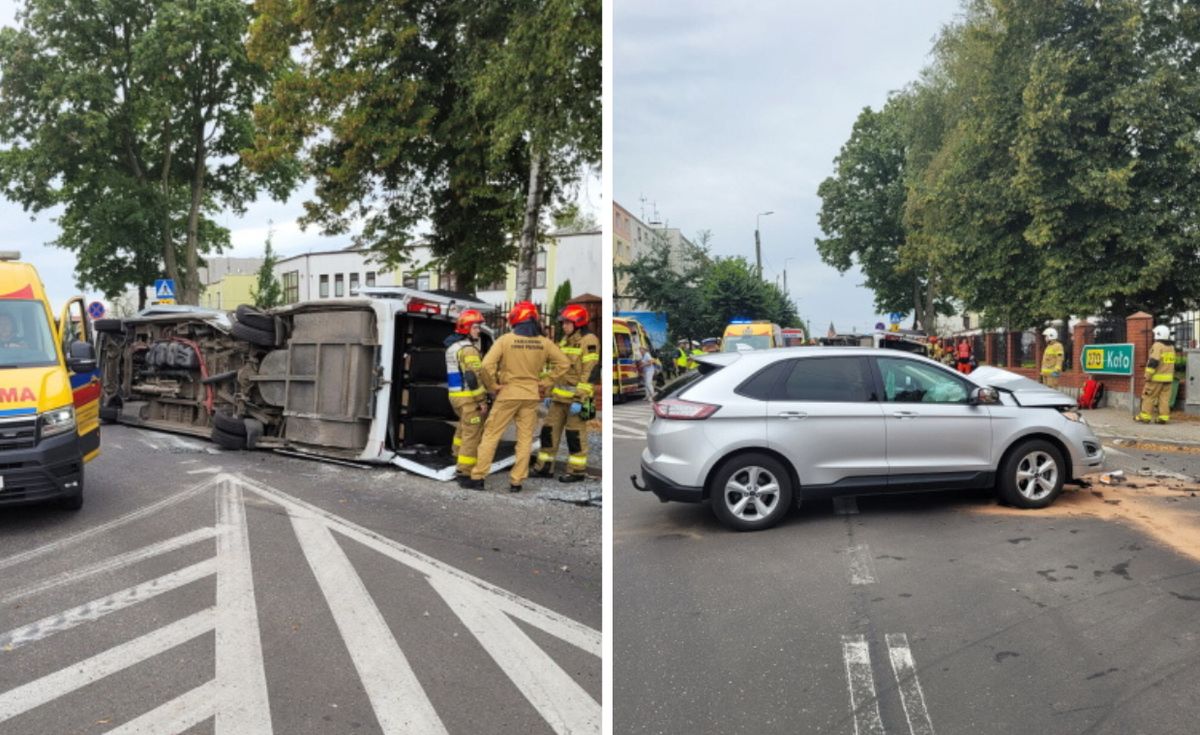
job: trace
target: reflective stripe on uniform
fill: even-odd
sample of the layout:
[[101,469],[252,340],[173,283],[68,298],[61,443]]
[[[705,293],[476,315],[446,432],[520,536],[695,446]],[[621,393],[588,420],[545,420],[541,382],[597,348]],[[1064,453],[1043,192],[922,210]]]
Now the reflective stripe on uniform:
[[580,383],[576,385],[576,391],[590,396],[594,395],[594,389],[591,383]]
[[568,459],[568,465],[573,466],[586,466],[587,462],[587,455],[571,455]]
[[556,387],[552,389],[552,394],[557,397],[573,398],[575,394],[573,391],[566,389]]
[[452,442],[455,447],[459,446],[463,443],[461,438],[457,436],[456,436],[454,437],[453,438],[453,442]]
[[1149,378],[1153,382],[1168,383],[1173,382],[1173,375],[1167,374],[1155,373]]
[[475,370],[481,369],[482,361],[479,357],[472,355],[473,356],[468,356],[463,360],[465,367]]
[[457,459],[457,464],[462,465],[469,466],[474,465],[478,462],[476,457],[470,457],[459,455]]
[[484,395],[485,391],[483,388],[478,388],[474,390],[458,391],[452,391],[448,394],[450,398],[477,397]]
[[600,356],[598,353],[590,353],[582,356],[581,362],[584,363],[595,362],[599,360]]
[[537,462],[551,462],[555,459],[555,455],[553,453],[546,451],[539,451],[537,458]]
[[576,347],[560,346],[560,350],[566,355],[578,355],[582,354],[582,348]]

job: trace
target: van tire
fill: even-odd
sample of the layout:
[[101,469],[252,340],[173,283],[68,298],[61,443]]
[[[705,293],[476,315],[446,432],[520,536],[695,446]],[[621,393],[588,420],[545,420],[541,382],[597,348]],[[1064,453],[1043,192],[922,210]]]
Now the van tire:
[[213,427],[225,433],[236,436],[246,436],[246,427],[243,419],[228,413],[218,411],[213,413]]
[[[772,456],[753,452],[735,456],[723,464],[712,477],[710,495],[713,512],[721,523],[728,528],[739,531],[753,531],[767,529],[779,523],[793,505],[793,490],[790,474],[785,466]],[[749,508],[745,507],[740,515],[729,504],[741,498],[736,491],[727,492],[727,488],[732,485],[752,486],[757,490],[763,481],[776,488],[767,512],[757,517],[749,517]]]
[[105,318],[103,319],[97,319],[92,321],[92,326],[96,332],[115,334],[124,334],[124,324],[122,319]]
[[245,445],[247,449],[255,449],[265,430],[263,423],[257,419],[247,418],[242,421],[243,423],[246,438]]
[[254,308],[247,305],[239,305],[236,310],[236,316],[237,322],[261,331],[275,333],[275,321],[273,317],[260,310]]
[[259,347],[272,348],[276,346],[276,334],[273,329],[269,331],[256,328],[241,322],[236,322],[232,325],[231,332],[233,336]]
[[107,424],[117,423],[120,413],[120,408],[115,406],[101,406],[99,410],[99,417],[101,422]]
[[212,430],[211,437],[212,441],[224,449],[237,450],[241,450],[245,448],[246,442],[246,437],[242,435],[227,433],[215,425]]

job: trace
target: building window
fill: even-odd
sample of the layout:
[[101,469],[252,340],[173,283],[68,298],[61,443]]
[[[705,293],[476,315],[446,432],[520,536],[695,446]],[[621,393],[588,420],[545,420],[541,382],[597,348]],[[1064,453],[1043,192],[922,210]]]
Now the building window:
[[438,288],[444,290],[451,291],[455,291],[457,286],[455,275],[451,272],[447,271],[443,271],[438,273]]
[[349,290],[351,295],[353,295],[358,291],[359,287],[359,273],[350,273],[349,276]]
[[403,280],[403,287],[421,290],[429,290],[430,286],[430,276],[427,274],[411,274],[405,276]]
[[374,287],[376,284],[376,272],[372,271],[368,271],[365,276],[365,280],[366,286],[370,287]]
[[344,290],[344,275],[340,273],[335,275],[334,280],[334,293],[335,297],[342,297],[345,295]]
[[540,250],[537,256],[534,284],[534,288],[545,288],[546,284],[546,269],[547,255],[544,250]]
[[283,296],[285,303],[295,303],[299,301],[299,275],[298,271],[292,271],[283,274],[282,280],[283,290]]
[[319,276],[319,298],[329,298],[329,277],[326,273]]

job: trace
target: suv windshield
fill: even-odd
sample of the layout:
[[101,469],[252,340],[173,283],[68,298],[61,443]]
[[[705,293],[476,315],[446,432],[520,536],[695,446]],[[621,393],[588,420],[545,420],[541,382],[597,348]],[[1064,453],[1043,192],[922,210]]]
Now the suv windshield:
[[0,300],[0,368],[14,368],[44,366],[57,364],[58,360],[44,305],[40,301],[28,300]]

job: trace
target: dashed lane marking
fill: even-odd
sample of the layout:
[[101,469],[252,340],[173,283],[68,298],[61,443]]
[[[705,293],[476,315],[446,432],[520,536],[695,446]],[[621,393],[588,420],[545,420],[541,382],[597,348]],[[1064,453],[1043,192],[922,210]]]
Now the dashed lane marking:
[[843,657],[846,669],[854,728],[856,735],[884,735],[884,729],[879,711],[870,659],[869,647],[864,635],[842,635]]
[[917,675],[916,667],[906,634],[886,634],[886,640],[893,671],[897,681],[902,703],[909,726],[911,735],[934,735],[934,730],[926,706],[922,690]]
[[847,551],[850,562],[851,583],[855,585],[863,585],[876,583],[870,549],[866,544],[850,547]]

